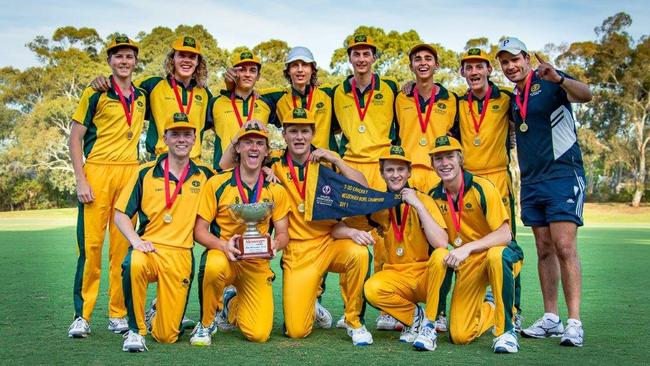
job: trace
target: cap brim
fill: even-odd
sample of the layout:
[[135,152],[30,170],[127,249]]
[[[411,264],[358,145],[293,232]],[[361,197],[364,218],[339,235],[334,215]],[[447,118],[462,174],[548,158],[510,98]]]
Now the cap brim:
[[462,147],[456,146],[443,146],[441,147],[435,148],[429,152],[429,155],[433,155],[444,152],[455,151],[461,151],[462,153]]
[[496,55],[497,59],[502,52],[507,52],[513,55],[517,55],[521,53],[521,52],[525,52],[524,50],[520,49],[507,48],[503,48],[496,53]]
[[180,124],[177,122],[173,125],[165,128],[165,131],[175,129],[183,129],[181,128],[193,129],[195,132],[196,130],[196,126],[193,125],[188,123],[186,124]]
[[374,49],[376,52],[377,48],[375,45],[365,42],[358,42],[360,43],[355,43],[355,44],[348,47],[347,50],[349,51],[355,48],[362,47],[368,47]]
[[378,159],[383,161],[388,160],[392,160],[403,161],[410,164],[413,163],[407,158],[402,156],[396,155],[390,155],[392,156],[387,156],[381,157]]
[[307,58],[309,57],[304,57],[300,56],[289,60],[285,61],[285,65],[288,65],[293,62],[298,61],[302,61],[306,63],[311,63],[316,64],[315,60],[311,59]]
[[428,44],[419,44],[412,47],[409,52],[409,57],[410,57],[416,52],[420,50],[427,50],[433,54],[437,56],[437,50],[432,46]]
[[268,141],[268,135],[264,134],[263,132],[253,131],[247,131],[240,135],[238,139],[242,139],[246,137],[250,137],[255,136],[267,139]]
[[190,47],[182,46],[180,47],[173,47],[174,50],[178,51],[194,53],[194,54],[201,55],[201,51],[200,53],[196,48]]

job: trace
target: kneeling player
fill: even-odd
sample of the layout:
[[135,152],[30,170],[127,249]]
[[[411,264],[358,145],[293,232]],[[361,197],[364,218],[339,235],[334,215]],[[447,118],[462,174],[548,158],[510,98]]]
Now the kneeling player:
[[[190,341],[191,345],[211,345],[211,337],[217,330],[217,323],[226,323],[239,328],[247,339],[254,342],[265,342],[269,338],[273,322],[273,303],[272,282],[275,276],[267,259],[255,259],[237,260],[236,257],[241,254],[235,246],[237,240],[245,230],[246,224],[238,223],[231,217],[230,206],[234,204],[262,202],[269,202],[274,204],[271,217],[275,233],[272,243],[274,250],[282,250],[288,242],[288,222],[289,204],[286,190],[278,184],[265,182],[261,171],[264,161],[268,155],[268,134],[255,125],[250,125],[245,127],[234,147],[236,164],[234,169],[224,171],[210,179],[203,193],[194,230],[195,240],[207,248],[202,256],[199,271],[201,318],[195,329]],[[218,296],[223,293],[223,308],[219,315],[221,319],[215,320],[218,305]],[[269,224],[267,220],[257,225],[258,231],[265,233],[269,231]],[[234,287],[224,292],[224,287],[234,284]]]
[[[128,317],[129,331],[125,336],[123,351],[140,352],[147,350],[144,337],[147,333],[144,310],[148,283],[157,282],[157,311],[151,320],[151,331],[154,338],[160,343],[174,343],[178,338],[193,275],[192,233],[201,190],[212,173],[209,169],[195,164],[189,157],[196,138],[195,128],[184,113],[176,113],[165,126],[164,141],[170,152],[159,155],[157,160],[141,166],[123,191],[116,204],[115,223],[131,245],[122,266],[122,282]],[[137,213],[140,219],[139,230],[135,232],[131,219]]]
[[[439,278],[430,276],[427,270],[430,261],[429,253],[432,248],[447,248],[447,235],[443,228],[445,224],[439,211],[431,197],[410,188],[407,183],[411,173],[411,163],[401,146],[392,146],[388,155],[380,157],[380,173],[390,191],[401,194],[404,204],[369,215],[369,222],[383,233],[386,258],[382,271],[375,273],[366,283],[364,287],[365,296],[372,305],[387,313],[406,325],[400,336],[400,341],[411,343],[415,341],[422,324],[434,324],[428,319],[435,319],[437,308],[428,306],[431,294],[438,294],[446,273],[431,273]],[[417,302],[427,302],[426,312],[419,306]]]
[[[438,205],[447,225],[447,233],[453,244],[453,250],[440,249],[433,253],[433,265],[429,270],[441,274],[446,273],[448,267],[456,270],[456,280],[452,294],[449,324],[450,340],[458,345],[469,343],[494,326],[495,339],[492,347],[496,353],[516,353],[519,347],[513,324],[514,278],[519,272],[524,254],[512,237],[509,225],[509,215],[498,191],[492,183],[486,179],[471,174],[463,169],[462,147],[456,139],[446,136],[436,138],[432,156],[432,165],[443,181],[429,192]],[[432,296],[426,306],[438,307],[438,296]],[[492,287],[494,299],[485,299],[487,285]]]
[[340,157],[330,151],[313,147],[311,143],[314,137],[315,127],[315,119],[307,114],[305,109],[297,108],[292,111],[292,117],[283,121],[283,135],[287,144],[287,149],[283,157],[273,165],[274,174],[286,188],[289,194],[292,211],[289,217],[289,235],[291,239],[284,251],[282,259],[283,277],[283,296],[285,331],[290,338],[303,338],[310,334],[315,317],[315,303],[320,287],[322,276],[328,272],[345,273],[347,280],[343,289],[345,293],[345,319],[354,345],[367,345],[373,342],[371,335],[362,323],[360,317],[364,306],[363,285],[368,275],[370,256],[367,246],[357,244],[350,239],[334,240],[330,234],[337,221],[329,220],[306,222],[304,218],[306,190],[317,188],[309,182],[315,181],[319,163],[334,167],[344,176],[367,187],[367,182],[363,174],[347,166]]

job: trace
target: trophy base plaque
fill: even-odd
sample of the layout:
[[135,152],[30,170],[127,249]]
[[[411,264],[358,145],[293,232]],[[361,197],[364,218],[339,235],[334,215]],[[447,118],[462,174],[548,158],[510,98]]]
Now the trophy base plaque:
[[239,260],[243,260],[255,258],[265,259],[269,259],[273,257],[273,251],[270,238],[266,236],[245,237],[243,236],[237,240],[237,249],[242,253],[236,258]]

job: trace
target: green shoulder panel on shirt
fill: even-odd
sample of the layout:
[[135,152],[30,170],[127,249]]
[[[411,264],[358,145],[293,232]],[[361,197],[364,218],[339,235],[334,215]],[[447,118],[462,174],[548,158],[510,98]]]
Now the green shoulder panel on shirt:
[[396,80],[396,79],[388,77],[382,77],[381,80],[387,83],[393,92],[394,96],[396,97],[399,91],[398,84]]
[[87,158],[90,154],[96,142],[97,138],[97,127],[94,122],[94,118],[96,113],[97,107],[99,100],[104,93],[100,92],[94,92],[89,99],[89,103],[85,118],[84,119],[83,124],[87,129],[83,137],[83,144],[84,156]]
[[143,192],[144,181],[145,177],[149,171],[153,168],[154,164],[153,162],[145,164],[141,167],[138,173],[138,178],[130,194],[129,199],[125,208],[125,214],[132,218],[140,209]]
[[151,93],[152,91],[155,87],[160,81],[164,80],[164,78],[159,76],[152,76],[136,80],[134,84],[138,87],[145,90],[147,93]]
[[481,208],[484,216],[487,217],[487,212],[488,208],[487,207],[487,203],[484,190],[482,186],[475,180],[473,180],[472,184],[472,188],[476,189],[479,195]]

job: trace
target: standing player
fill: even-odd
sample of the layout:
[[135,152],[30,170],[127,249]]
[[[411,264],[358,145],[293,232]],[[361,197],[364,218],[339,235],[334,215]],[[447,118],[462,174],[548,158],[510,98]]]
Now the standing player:
[[409,52],[409,67],[415,77],[415,84],[409,93],[399,92],[395,102],[395,108],[401,144],[410,154],[413,160],[411,177],[409,181],[411,186],[423,192],[427,192],[438,183],[439,179],[433,170],[429,154],[433,140],[437,136],[446,134],[453,126],[457,108],[457,98],[455,94],[449,91],[440,84],[434,82],[433,77],[439,67],[437,51],[431,45],[422,43],[412,47]]
[[[157,282],[157,300],[155,316],[150,320],[152,336],[160,343],[173,343],[178,339],[194,272],[193,247],[193,230],[201,189],[213,174],[209,168],[195,164],[189,157],[196,138],[196,128],[183,113],[176,113],[165,125],[164,139],[168,152],[159,155],[156,161],[141,166],[122,193],[116,205],[115,223],[131,245],[123,264],[123,283],[125,302],[128,310],[130,331],[125,337],[123,351],[141,352],[147,349],[144,337],[147,333],[144,310],[148,283]],[[137,214],[140,218],[140,227],[136,233],[131,219]]]
[[[245,229],[245,224],[235,222],[228,209],[232,204],[243,203],[269,202],[274,204],[271,217],[275,233],[271,243],[275,251],[282,250],[288,243],[288,216],[290,209],[286,190],[278,184],[265,182],[261,171],[264,161],[268,155],[268,134],[255,125],[246,127],[241,134],[235,147],[236,154],[236,165],[234,169],[224,171],[209,180],[203,192],[194,231],[194,236],[197,242],[206,247],[201,259],[199,271],[199,299],[201,307],[201,318],[195,329],[190,341],[192,345],[211,345],[211,335],[218,330],[215,318],[218,305],[218,298],[223,292],[223,308],[219,315],[222,323],[229,323],[240,328],[245,337],[251,342],[265,342],[269,338],[273,322],[273,302],[272,283],[275,277],[270,267],[269,260],[259,259],[237,260],[236,256],[240,254],[234,245]],[[269,221],[258,224],[258,230],[264,234],[269,231]],[[234,285],[234,289],[224,292],[224,288],[229,285]]]
[[[318,164],[334,167],[344,176],[367,187],[366,179],[361,173],[350,168],[333,152],[319,148],[315,148],[311,143],[315,135],[315,121],[313,116],[309,116],[305,109],[295,108],[291,117],[283,120],[283,136],[287,144],[287,149],[283,157],[272,166],[275,175],[287,190],[291,205],[291,212],[289,216],[289,243],[283,253],[282,261],[283,275],[283,296],[285,332],[290,338],[303,338],[310,334],[316,313],[314,303],[320,290],[321,278],[328,272],[346,273],[346,288],[341,289],[345,292],[345,321],[350,327],[350,333],[354,345],[367,345],[372,343],[372,337],[363,324],[360,317],[364,308],[363,285],[369,273],[370,255],[367,246],[368,242],[360,245],[350,240],[333,240],[331,232],[338,221],[332,220],[306,222],[304,218],[306,189],[316,189],[307,181],[317,179]],[[370,235],[365,233],[368,240]]]
[[[164,123],[179,112],[186,114],[198,130],[198,138],[189,157],[195,161],[199,162],[202,147],[201,140],[202,133],[206,126],[207,107],[212,95],[207,87],[208,74],[206,61],[202,55],[201,45],[199,41],[189,36],[181,36],[174,41],[164,63],[166,77],[157,76],[144,78],[136,81],[136,85],[146,91],[148,104],[147,117],[149,124],[146,137],[146,148],[152,157],[167,151],[163,139]],[[90,84],[94,89],[104,91],[109,88],[106,78],[99,76]]]
[[[348,46],[347,51],[354,73],[334,88],[333,104],[335,117],[339,122],[342,132],[341,146],[340,150],[347,165],[364,174],[371,188],[382,191],[386,190],[386,185],[380,174],[379,165],[379,158],[388,152],[392,140],[397,140],[397,127],[394,115],[394,101],[397,94],[397,85],[394,80],[380,77],[372,71],[372,66],[376,59],[377,49],[372,39],[364,34],[356,34]],[[376,245],[374,251],[374,272],[380,271],[386,256],[380,251],[382,238],[375,236]],[[381,313],[377,325],[377,329],[393,329],[399,326],[395,320]],[[345,278],[341,276],[341,288],[345,287]],[[346,325],[339,321],[337,327]]]
[[381,174],[387,185],[390,192],[400,193],[404,204],[369,215],[369,221],[379,226],[384,235],[386,261],[382,270],[374,274],[364,285],[364,295],[372,305],[389,314],[406,325],[400,336],[400,341],[413,343],[422,324],[430,323],[429,319],[436,319],[437,307],[428,307],[424,312],[417,302],[436,303],[427,299],[431,296],[438,293],[446,273],[427,272],[427,268],[436,257],[429,254],[447,246],[447,235],[444,230],[445,224],[438,208],[431,197],[408,187],[408,180],[411,174],[411,161],[401,146],[392,146],[389,154],[382,157],[380,161]]
[[[436,139],[432,154],[432,164],[442,182],[429,192],[438,206],[446,223],[448,236],[453,245],[453,250],[441,249],[429,270],[439,274],[436,278],[440,278],[451,267],[456,273],[456,281],[453,288],[450,311],[449,328],[450,341],[457,344],[468,344],[494,326],[493,350],[497,353],[518,353],[519,346],[513,324],[514,278],[520,271],[524,253],[511,236],[508,211],[502,201],[500,193],[489,180],[472,174],[463,168],[464,157],[460,143],[452,137],[442,135]],[[418,349],[434,350],[436,346],[436,333],[432,323],[422,327],[414,345]],[[426,305],[434,309],[438,307],[438,293],[434,292]],[[488,284],[492,289],[494,299],[484,301]]]
[[[516,38],[507,38],[501,42],[497,54],[502,70],[507,78],[516,84],[516,99],[512,105],[516,128],[517,148],[521,178],[521,214],[523,223],[527,226],[532,226],[538,254],[538,269],[544,302],[545,314],[530,327],[521,331],[523,336],[537,338],[561,336],[561,345],[582,347],[583,343],[583,328],[580,320],[581,272],[577,249],[577,227],[583,225],[582,212],[584,200],[585,179],[580,148],[577,142],[577,135],[571,106],[571,102],[584,103],[590,101],[592,96],[588,86],[557,70],[553,66],[536,56],[540,64],[536,71],[532,69],[528,52],[525,44]],[[565,329],[558,315],[558,284],[561,275],[569,318]]]
[[69,337],[86,338],[91,332],[89,322],[98,296],[103,245],[107,224],[109,228],[109,330],[118,333],[127,331],[128,327],[121,284],[121,264],[127,252],[128,243],[121,235],[112,222],[115,201],[132,174],[138,169],[138,142],[143,126],[146,107],[146,96],[132,84],[131,77],[137,62],[139,46],[126,36],[117,36],[107,47],[107,61],[112,71],[107,92],[97,92],[88,87],[84,92],[74,115],[69,143],[70,155],[77,183],[78,213],[77,234],[78,258],[74,284],[74,321],[68,331]]
[[220,160],[232,145],[232,142],[244,124],[251,120],[256,120],[266,125],[269,120],[271,112],[271,103],[264,97],[258,99],[254,88],[256,83],[259,79],[262,65],[260,59],[249,50],[244,50],[234,56],[232,61],[233,67],[229,72],[234,75],[234,80],[229,80],[235,84],[230,90],[222,91],[221,94],[210,100],[208,128],[214,128],[215,136],[213,166],[217,171],[221,171]]

